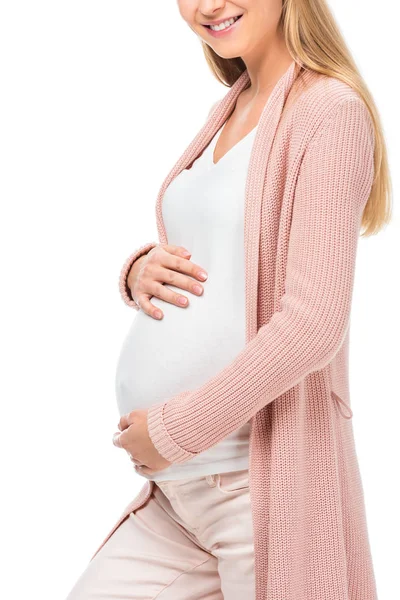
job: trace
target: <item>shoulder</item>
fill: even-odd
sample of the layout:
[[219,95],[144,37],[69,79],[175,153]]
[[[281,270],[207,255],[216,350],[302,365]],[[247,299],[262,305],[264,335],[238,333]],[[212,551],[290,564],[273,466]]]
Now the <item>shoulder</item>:
[[313,138],[317,138],[330,124],[334,124],[335,120],[351,119],[353,124],[360,128],[364,128],[371,137],[373,133],[373,124],[370,112],[365,102],[355,89],[348,84],[336,78],[318,73],[314,71],[302,71],[293,87],[293,91],[290,95],[288,115],[291,125],[297,132],[302,131],[309,142]]

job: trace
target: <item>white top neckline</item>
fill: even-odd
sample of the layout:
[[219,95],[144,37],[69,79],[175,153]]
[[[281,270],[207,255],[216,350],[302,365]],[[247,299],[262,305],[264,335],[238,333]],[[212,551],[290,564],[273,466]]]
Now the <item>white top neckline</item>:
[[251,137],[256,131],[258,127],[258,124],[252,129],[226,152],[218,161],[216,164],[214,161],[214,152],[216,145],[224,127],[224,125],[218,130],[207,147],[205,152],[208,152],[209,162],[211,167],[217,167],[220,163],[222,161],[232,153],[233,153],[235,149]]

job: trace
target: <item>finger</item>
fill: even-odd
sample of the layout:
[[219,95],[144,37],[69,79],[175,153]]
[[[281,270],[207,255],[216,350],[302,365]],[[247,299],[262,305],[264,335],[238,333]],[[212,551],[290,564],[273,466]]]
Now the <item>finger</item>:
[[188,291],[198,296],[202,295],[204,291],[204,287],[197,281],[185,275],[158,265],[154,265],[151,280],[149,277],[145,284],[147,293],[140,294],[136,300],[144,312],[157,319],[156,311],[160,309],[150,302],[149,298],[155,297],[180,307],[185,307],[189,305],[189,299],[184,295],[175,290],[172,290],[169,285]]
[[202,295],[204,290],[197,280],[205,281],[209,275],[198,265],[181,256],[182,252],[187,250],[182,247],[165,244],[158,246],[149,251],[146,262],[141,270],[136,287],[136,294],[132,296],[143,312],[155,319],[159,320],[163,318],[163,311],[150,301],[153,296],[180,307],[188,307],[189,299],[184,295],[165,286],[166,283],[191,292],[196,295]]
[[189,260],[183,259],[179,256],[175,256],[168,253],[159,254],[162,258],[160,263],[155,257],[153,264],[157,263],[161,266],[180,273],[191,276],[195,279],[202,281],[206,280],[208,275],[204,268],[197,264]]
[[131,426],[127,426],[129,427],[120,433],[117,441],[118,445],[118,447],[125,449],[127,451],[131,451],[132,449],[133,441],[132,437],[132,433],[130,430]]
[[119,432],[117,432],[113,434],[113,439],[112,437],[113,444],[117,447],[121,448],[122,446],[121,447],[120,437],[121,433]]
[[143,474],[150,475],[154,473],[155,473],[155,471],[143,465],[137,466],[139,465],[134,465],[135,470],[140,474]]
[[154,265],[152,269],[151,279],[148,283],[148,287],[147,291],[153,295],[164,299],[162,295],[165,289],[158,287],[162,284],[172,285],[173,286],[190,292],[196,295],[200,295],[204,292],[204,287],[199,281],[194,279],[188,275],[180,273],[170,268],[159,265]]
[[159,320],[163,318],[163,313],[160,308],[154,305],[149,299],[154,295],[145,293],[141,293],[135,299],[141,310],[154,319]]
[[119,422],[118,428],[120,431],[121,432],[127,428],[128,426],[126,420],[127,415],[122,415]]
[[[178,292],[171,289],[162,283],[154,280],[154,281],[149,282],[148,288],[151,288],[152,293],[151,297],[155,297],[180,307],[185,307],[189,305],[189,299],[184,295]],[[167,278],[170,278],[169,275],[166,275]],[[204,291],[201,289],[201,293]],[[165,272],[168,273],[167,269]]]
[[117,431],[119,432],[114,433],[113,438],[113,444],[118,447],[120,448],[127,449],[128,445],[132,445],[132,434],[129,430],[130,426],[127,426],[129,427],[121,432]]
[[136,410],[132,410],[132,411],[121,416],[119,423],[121,430],[121,431],[125,431],[129,426],[134,424],[137,420],[137,412]]
[[164,250],[172,254],[176,255],[181,256],[186,259],[191,256],[191,254],[188,250],[187,248],[180,246],[168,244],[161,245]]

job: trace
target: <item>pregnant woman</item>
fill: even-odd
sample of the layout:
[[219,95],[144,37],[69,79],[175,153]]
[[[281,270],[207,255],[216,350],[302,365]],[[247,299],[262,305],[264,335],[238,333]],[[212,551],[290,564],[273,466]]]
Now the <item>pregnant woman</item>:
[[239,0],[178,0],[180,15],[201,40],[206,57],[216,77],[229,88],[163,182],[155,205],[159,240],[139,247],[124,263],[119,280],[123,301],[137,311],[119,356],[116,379],[117,402],[121,417],[113,444],[126,451],[136,472],[146,479],[141,491],[125,508],[69,594],[68,600],[122,599],[161,600],[377,600],[377,596],[359,468],[354,444],[348,380],[349,324],[359,234],[376,234],[390,219],[390,180],[385,144],[377,110],[324,0]]

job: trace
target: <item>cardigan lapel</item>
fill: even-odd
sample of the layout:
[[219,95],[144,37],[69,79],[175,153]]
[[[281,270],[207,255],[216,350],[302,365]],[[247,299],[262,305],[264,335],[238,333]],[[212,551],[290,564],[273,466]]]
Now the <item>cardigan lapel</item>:
[[[244,229],[244,242],[246,279],[245,283],[246,293],[246,342],[250,341],[256,334],[258,329],[257,314],[258,267],[261,202],[273,202],[273,197],[264,197],[265,181],[265,175],[273,142],[287,96],[298,74],[301,64],[293,60],[288,68],[275,85],[262,111],[259,122],[250,157],[245,190]],[[156,214],[158,234],[160,243],[168,243],[165,227],[162,215],[162,199],[167,188],[174,178],[192,163],[204,150],[213,137],[230,115],[235,105],[236,99],[249,82],[248,70],[245,70],[239,77],[215,108],[203,126],[173,167],[163,182],[156,201]],[[273,214],[274,210],[269,211],[267,205],[266,210],[267,214]]]
[[[256,334],[258,330],[258,281],[261,214],[261,207],[264,203],[267,218],[266,227],[270,230],[268,219],[272,219],[275,212],[274,208],[269,209],[268,203],[276,202],[275,196],[266,194],[267,187],[266,176],[268,163],[274,139],[287,97],[299,71],[300,65],[293,60],[288,69],[276,84],[269,97],[261,114],[250,158],[247,176],[245,193],[244,232],[244,242],[246,273],[245,289],[246,305],[246,341],[249,342]],[[270,290],[271,295],[274,290]]]

